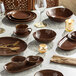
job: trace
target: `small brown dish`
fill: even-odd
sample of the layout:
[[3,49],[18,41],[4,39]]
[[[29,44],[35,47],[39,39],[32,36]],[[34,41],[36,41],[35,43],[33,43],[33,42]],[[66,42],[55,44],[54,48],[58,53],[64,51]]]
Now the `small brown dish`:
[[34,64],[38,62],[40,57],[38,56],[28,56],[27,59],[26,59],[28,63],[33,64]]
[[74,31],[68,34],[68,38],[72,40],[72,41],[76,41],[76,31]]
[[47,70],[43,70],[36,72],[34,76],[64,76],[61,72],[53,70],[49,70],[51,69]]
[[[23,71],[30,69],[39,65],[43,62],[43,58],[39,56],[38,58],[39,58],[38,62],[37,62],[34,64],[30,64],[26,61],[25,65],[21,67],[17,67],[19,68],[15,67],[15,66],[13,62],[10,62],[8,63],[4,66],[5,70],[6,70],[11,73],[15,73]],[[38,56],[33,56],[36,57]]]
[[76,31],[72,32],[61,39],[58,43],[58,47],[63,50],[68,51],[75,49],[76,49]]
[[25,42],[22,40],[17,38],[11,37],[1,37],[0,40],[0,56],[8,56],[20,54],[22,52],[26,50],[27,46],[26,42]]
[[26,65],[26,58],[22,56],[16,56],[11,59],[13,64],[15,65],[15,69],[16,68],[22,67]]
[[73,14],[73,12],[66,8],[62,8],[58,7],[59,8],[52,8],[46,12],[46,13],[50,20],[55,20],[53,21],[61,22],[65,21],[65,20],[70,18]]
[[52,30],[48,29],[42,29],[40,30],[39,30],[33,33],[33,37],[36,38],[34,39],[40,42],[47,43],[52,41],[52,39],[53,41],[56,36],[56,32]]

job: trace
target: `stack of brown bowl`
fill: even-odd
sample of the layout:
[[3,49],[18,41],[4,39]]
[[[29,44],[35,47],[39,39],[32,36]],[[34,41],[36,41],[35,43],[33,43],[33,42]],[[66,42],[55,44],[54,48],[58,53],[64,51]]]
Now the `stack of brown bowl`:
[[21,11],[13,10],[15,11],[11,11],[6,14],[6,17],[10,20],[14,22],[18,22],[19,23],[24,22],[28,22],[34,20],[37,16],[34,12],[26,11]]

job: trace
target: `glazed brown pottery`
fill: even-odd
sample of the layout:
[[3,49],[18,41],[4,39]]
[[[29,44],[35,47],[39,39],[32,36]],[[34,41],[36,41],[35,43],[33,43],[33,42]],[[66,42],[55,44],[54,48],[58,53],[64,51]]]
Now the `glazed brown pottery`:
[[[29,64],[27,61],[26,64],[22,67],[20,67],[16,68],[14,64],[13,63],[13,62],[8,63],[4,66],[5,70],[6,70],[11,73],[14,73],[24,71],[30,69],[39,65],[43,62],[43,58],[39,56],[37,57],[39,58],[38,61],[34,64]],[[38,56],[34,56],[32,57],[36,57]]]
[[26,12],[30,13],[31,16],[29,18],[25,19],[19,19],[21,20],[13,18],[11,15],[12,15],[14,11],[10,11],[12,12],[8,12],[6,15],[6,16],[9,20],[14,22],[17,23],[21,23],[28,22],[34,20],[37,16],[34,12],[26,11]]
[[39,56],[28,56],[26,60],[27,60],[28,63],[33,64],[37,63],[39,60]]
[[19,24],[17,25],[16,26],[16,34],[19,35],[27,34],[29,32],[29,28],[32,32],[32,29],[27,27],[29,26],[25,24]]
[[23,11],[14,11],[11,16],[16,19],[27,19],[32,15],[30,13]]
[[34,76],[64,76],[61,72],[53,70],[43,70],[36,72]]
[[58,46],[60,49],[68,51],[71,50],[76,49],[76,31],[73,32],[69,34],[64,37],[59,41]]
[[58,7],[60,8],[52,8],[46,12],[47,16],[51,19],[49,20],[52,20],[60,22],[66,21],[65,20],[70,18],[73,14],[73,12],[66,8],[62,8]]
[[56,32],[52,30],[48,29],[42,29],[40,30],[39,30],[33,33],[33,37],[36,38],[34,39],[40,42],[47,43],[52,41],[52,39],[53,41],[56,36]]
[[5,56],[16,55],[26,50],[27,46],[26,42],[25,42],[22,40],[17,38],[11,37],[1,37],[0,40],[0,56]]
[[22,67],[26,65],[26,58],[22,56],[16,56],[11,59],[13,64],[15,65],[15,69],[16,68]]
[[72,40],[72,41],[76,41],[76,31],[74,31],[68,34],[68,38]]

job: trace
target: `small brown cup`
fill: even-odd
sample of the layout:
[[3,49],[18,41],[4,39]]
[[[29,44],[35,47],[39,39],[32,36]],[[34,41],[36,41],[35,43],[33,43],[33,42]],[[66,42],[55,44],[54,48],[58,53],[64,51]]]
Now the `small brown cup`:
[[16,56],[11,59],[13,63],[15,68],[17,68],[22,67],[26,65],[26,58],[22,56]]
[[16,34],[21,35],[22,35],[29,32],[30,29],[32,32],[32,29],[27,27],[29,26],[25,24],[17,24],[16,27]]
[[29,64],[34,64],[38,62],[39,61],[39,57],[37,56],[28,56],[27,59],[26,59]]

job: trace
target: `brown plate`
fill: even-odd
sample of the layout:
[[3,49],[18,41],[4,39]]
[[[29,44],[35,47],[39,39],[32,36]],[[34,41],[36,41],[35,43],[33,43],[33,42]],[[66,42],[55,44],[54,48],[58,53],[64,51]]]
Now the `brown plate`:
[[42,29],[40,30],[39,30],[33,33],[33,37],[36,38],[34,39],[40,42],[47,43],[52,41],[52,39],[53,41],[56,35],[56,32],[52,30],[48,29]]
[[43,70],[36,72],[34,76],[64,76],[61,72],[53,70]]
[[[1,37],[0,40],[0,55],[3,56],[9,56],[18,54],[26,50],[27,46],[26,42],[23,41],[17,38],[9,37]],[[20,47],[18,48],[20,49],[14,50],[9,49],[12,47],[12,48],[16,47]],[[1,46],[5,46],[9,48],[1,48]],[[16,45],[13,45],[14,44]]]
[[10,15],[14,18],[17,19],[28,19],[31,15],[31,13],[26,11],[12,11],[14,12]]
[[58,7],[60,8],[53,8],[47,11],[46,13],[48,17],[52,20],[60,22],[64,21],[69,18],[73,15],[73,12],[66,8],[62,8]]
[[[14,73],[24,71],[30,69],[39,65],[43,62],[43,58],[39,56],[38,55],[37,57],[39,57],[39,61],[34,64],[32,64],[26,63],[25,66],[17,68],[15,68],[15,64],[14,66],[13,62],[8,63],[4,66],[5,70],[6,70],[11,73]],[[35,57],[36,57],[36,56],[33,56]]]
[[66,36],[62,38],[58,43],[58,47],[63,50],[68,51],[75,49],[76,49],[76,42],[71,40],[71,39],[68,38],[68,36]]
[[34,20],[37,16],[34,12],[30,12],[31,14],[31,16],[27,19],[21,20],[15,19],[11,17],[12,11],[8,13],[7,13],[6,17],[10,20],[14,22],[20,23],[27,22]]

